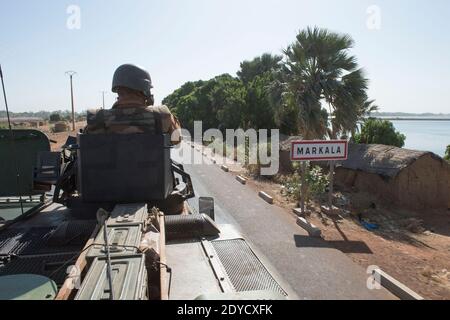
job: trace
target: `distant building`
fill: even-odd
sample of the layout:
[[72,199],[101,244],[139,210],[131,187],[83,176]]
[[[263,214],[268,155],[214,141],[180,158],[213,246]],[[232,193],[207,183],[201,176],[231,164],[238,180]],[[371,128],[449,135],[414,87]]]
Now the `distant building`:
[[349,144],[349,158],[336,167],[336,184],[341,187],[370,193],[377,196],[382,200],[408,209],[425,209],[450,208],[450,165],[440,157],[430,152],[416,151],[382,145]]
[[[46,121],[44,119],[37,117],[15,117],[10,119],[13,126],[25,126],[38,128],[39,127],[45,125]],[[0,124],[8,124],[8,120],[5,116],[4,118],[0,118]]]

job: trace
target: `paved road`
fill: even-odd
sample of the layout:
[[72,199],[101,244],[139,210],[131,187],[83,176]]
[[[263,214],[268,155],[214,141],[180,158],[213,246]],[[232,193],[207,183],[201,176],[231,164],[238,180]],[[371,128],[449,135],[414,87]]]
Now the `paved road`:
[[[209,196],[215,199],[216,222],[234,225],[251,244],[258,249],[297,294],[300,299],[395,299],[387,290],[369,290],[366,285],[368,277],[364,269],[357,265],[342,252],[330,247],[324,240],[309,237],[305,231],[296,225],[295,218],[289,214],[284,209],[266,203],[260,199],[254,190],[237,182],[233,174],[224,172],[217,166],[208,161],[205,165],[185,165],[185,169],[191,175],[197,196]],[[183,143],[182,148],[185,160],[189,152],[195,152],[197,157],[202,155]],[[179,150],[174,150],[173,157],[176,161],[182,161]]]

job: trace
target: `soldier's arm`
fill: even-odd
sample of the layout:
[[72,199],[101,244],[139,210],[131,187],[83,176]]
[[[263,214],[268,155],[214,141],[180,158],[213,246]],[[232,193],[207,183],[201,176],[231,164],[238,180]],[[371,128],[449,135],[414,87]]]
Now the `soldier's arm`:
[[181,125],[177,117],[171,113],[168,107],[164,105],[160,107],[158,107],[162,120],[162,127],[163,131],[174,136],[171,138],[171,142],[174,146],[175,145],[179,144],[181,141],[181,135],[180,128],[181,130]]

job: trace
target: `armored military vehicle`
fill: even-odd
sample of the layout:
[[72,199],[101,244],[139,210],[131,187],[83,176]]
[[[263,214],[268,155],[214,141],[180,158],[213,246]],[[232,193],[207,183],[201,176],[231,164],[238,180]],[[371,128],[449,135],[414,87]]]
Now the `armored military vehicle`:
[[219,225],[214,220],[214,199],[196,196],[191,180],[182,165],[171,160],[171,147],[168,135],[135,134],[123,135],[109,134],[88,135],[81,133],[76,137],[70,137],[60,152],[51,152],[49,139],[42,132],[34,130],[0,130],[0,299],[77,300],[113,300],[224,299],[286,299],[292,296],[290,290],[247,242],[231,225]]

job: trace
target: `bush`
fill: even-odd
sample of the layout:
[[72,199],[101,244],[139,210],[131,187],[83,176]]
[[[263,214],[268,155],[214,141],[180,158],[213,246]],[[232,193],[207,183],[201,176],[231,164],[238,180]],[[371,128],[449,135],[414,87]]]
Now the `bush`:
[[[329,184],[329,176],[323,172],[322,168],[318,166],[314,166],[309,168],[306,176],[307,192],[307,201],[319,198],[326,193],[326,189]],[[301,182],[301,176],[298,167],[293,174],[288,176],[281,177],[281,182],[284,188],[285,195],[296,200],[300,200]]]
[[326,174],[324,174],[322,168],[319,167],[319,166],[315,166],[309,169],[306,177],[306,181],[309,188],[309,192],[315,197],[316,197],[323,195],[326,191],[327,186],[328,188],[329,182],[329,176]]
[[353,137],[356,143],[367,144],[379,144],[395,146],[400,148],[404,146],[405,142],[406,136],[396,131],[394,126],[392,122],[385,120],[371,118],[364,122],[361,129],[361,133],[357,134]]

